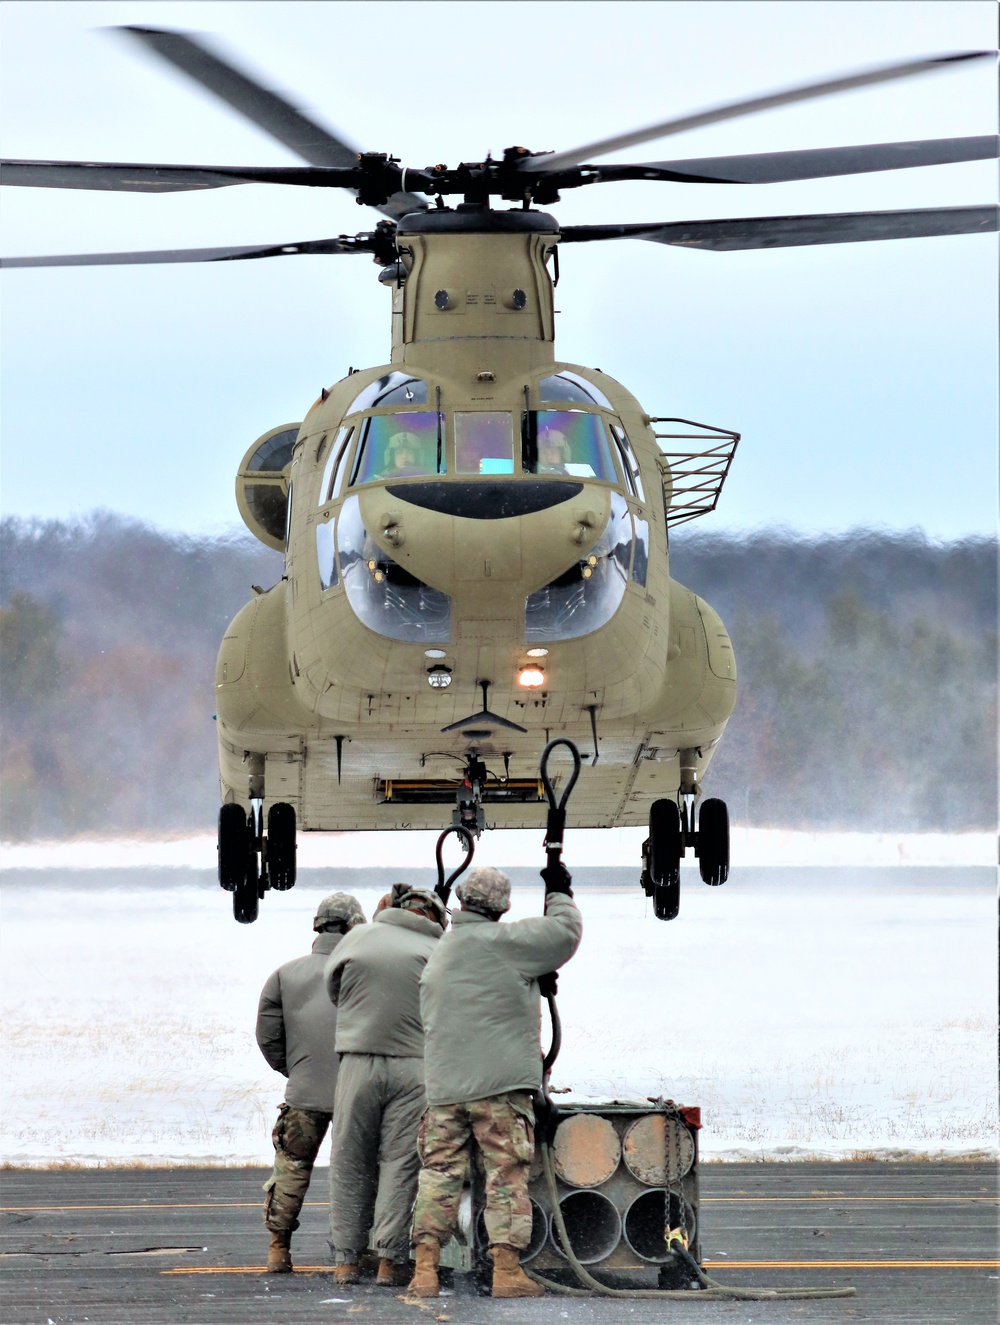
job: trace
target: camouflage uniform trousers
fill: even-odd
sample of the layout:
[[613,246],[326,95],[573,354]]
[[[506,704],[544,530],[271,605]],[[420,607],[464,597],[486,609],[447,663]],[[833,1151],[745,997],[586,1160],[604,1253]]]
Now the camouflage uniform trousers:
[[316,1158],[332,1118],[332,1113],[300,1109],[282,1103],[272,1134],[275,1156],[273,1173],[264,1186],[265,1195],[264,1224],[271,1232],[294,1231],[299,1227],[298,1217],[303,1204]]
[[490,1245],[506,1245],[521,1250],[529,1245],[532,1226],[532,1212],[528,1191],[529,1170],[534,1156],[534,1114],[530,1092],[517,1091],[473,1101],[427,1108],[417,1137],[421,1168],[413,1221],[412,1243],[431,1237],[443,1246],[455,1231],[461,1194],[473,1147],[478,1150],[485,1174],[485,1223]]

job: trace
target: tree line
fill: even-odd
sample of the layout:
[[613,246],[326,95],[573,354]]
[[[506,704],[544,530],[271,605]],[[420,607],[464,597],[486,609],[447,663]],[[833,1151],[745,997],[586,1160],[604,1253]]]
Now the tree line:
[[[760,826],[898,831],[989,828],[997,816],[997,545],[987,538],[938,545],[920,536],[860,532],[807,541],[776,530],[742,538],[684,531],[671,542],[671,573],[718,609],[733,638],[740,678],[738,705],[709,772],[707,790],[728,800],[734,820]],[[213,660],[226,625],[248,599],[252,583],[269,586],[281,575],[281,559],[247,535],[205,540],[170,535],[117,516],[100,513],[76,522],[4,520],[0,529],[0,831],[5,839],[103,832],[206,829],[214,823],[218,798],[213,707]]]

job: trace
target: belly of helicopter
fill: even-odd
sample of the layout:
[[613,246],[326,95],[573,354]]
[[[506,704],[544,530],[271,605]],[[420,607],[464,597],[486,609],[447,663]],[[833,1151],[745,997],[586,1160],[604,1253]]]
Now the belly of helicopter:
[[[300,630],[290,654],[273,649],[292,588],[285,582],[247,606],[231,627],[220,655],[217,694],[223,799],[248,803],[248,765],[262,771],[265,806],[280,800],[294,805],[299,826],[304,831],[439,829],[450,824],[467,761],[474,754],[488,769],[482,803],[487,828],[543,827],[546,803],[538,777],[539,756],[550,738],[567,735],[579,746],[585,765],[572,799],[569,821],[573,826],[612,827],[646,823],[650,800],[677,792],[680,749],[695,749],[700,770],[706,768],[732,707],[736,679],[721,622],[701,600],[672,581],[655,585],[662,596],[630,586],[610,622],[583,637],[534,646],[525,638],[523,584],[513,558],[500,569],[512,591],[509,612],[501,610],[508,595],[483,585],[485,564],[464,582],[457,564],[452,585],[461,598],[461,614],[452,623],[452,638],[435,648],[424,640],[400,642],[375,638],[345,605],[335,615],[327,612],[311,653]],[[536,665],[544,680],[532,689],[519,684],[521,673]],[[484,550],[464,544],[465,564]],[[429,684],[435,668],[448,684]]]

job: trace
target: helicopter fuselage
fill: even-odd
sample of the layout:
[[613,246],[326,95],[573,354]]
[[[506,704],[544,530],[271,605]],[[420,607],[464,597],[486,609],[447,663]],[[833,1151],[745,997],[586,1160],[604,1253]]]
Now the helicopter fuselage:
[[[303,829],[440,827],[471,753],[489,768],[484,817],[491,826],[539,826],[544,817],[537,774],[539,752],[552,735],[571,735],[590,756],[569,813],[571,822],[586,827],[645,823],[651,798],[676,794],[683,777],[698,782],[734,706],[735,666],[731,644],[715,611],[669,576],[667,524],[672,482],[643,407],[621,384],[601,372],[555,360],[551,261],[559,239],[556,222],[542,213],[461,209],[405,217],[396,238],[402,260],[382,273],[393,294],[392,362],[345,377],[317,400],[296,433],[289,426],[247,458],[238,483],[241,508],[256,532],[285,549],[285,577],[236,616],[221,647],[216,682],[223,800],[289,802]],[[272,521],[279,482],[287,503],[285,538]]]

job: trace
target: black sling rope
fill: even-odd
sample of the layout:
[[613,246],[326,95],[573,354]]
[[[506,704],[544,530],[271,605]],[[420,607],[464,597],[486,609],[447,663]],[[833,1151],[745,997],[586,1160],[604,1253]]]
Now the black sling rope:
[[[438,881],[434,890],[443,903],[447,906],[452,886],[468,867],[474,855],[475,847],[473,836],[463,825],[453,825],[444,830],[438,837],[435,852],[438,875]],[[457,869],[446,878],[443,857],[443,847],[446,840],[453,833],[459,837],[465,847],[465,856]]]

